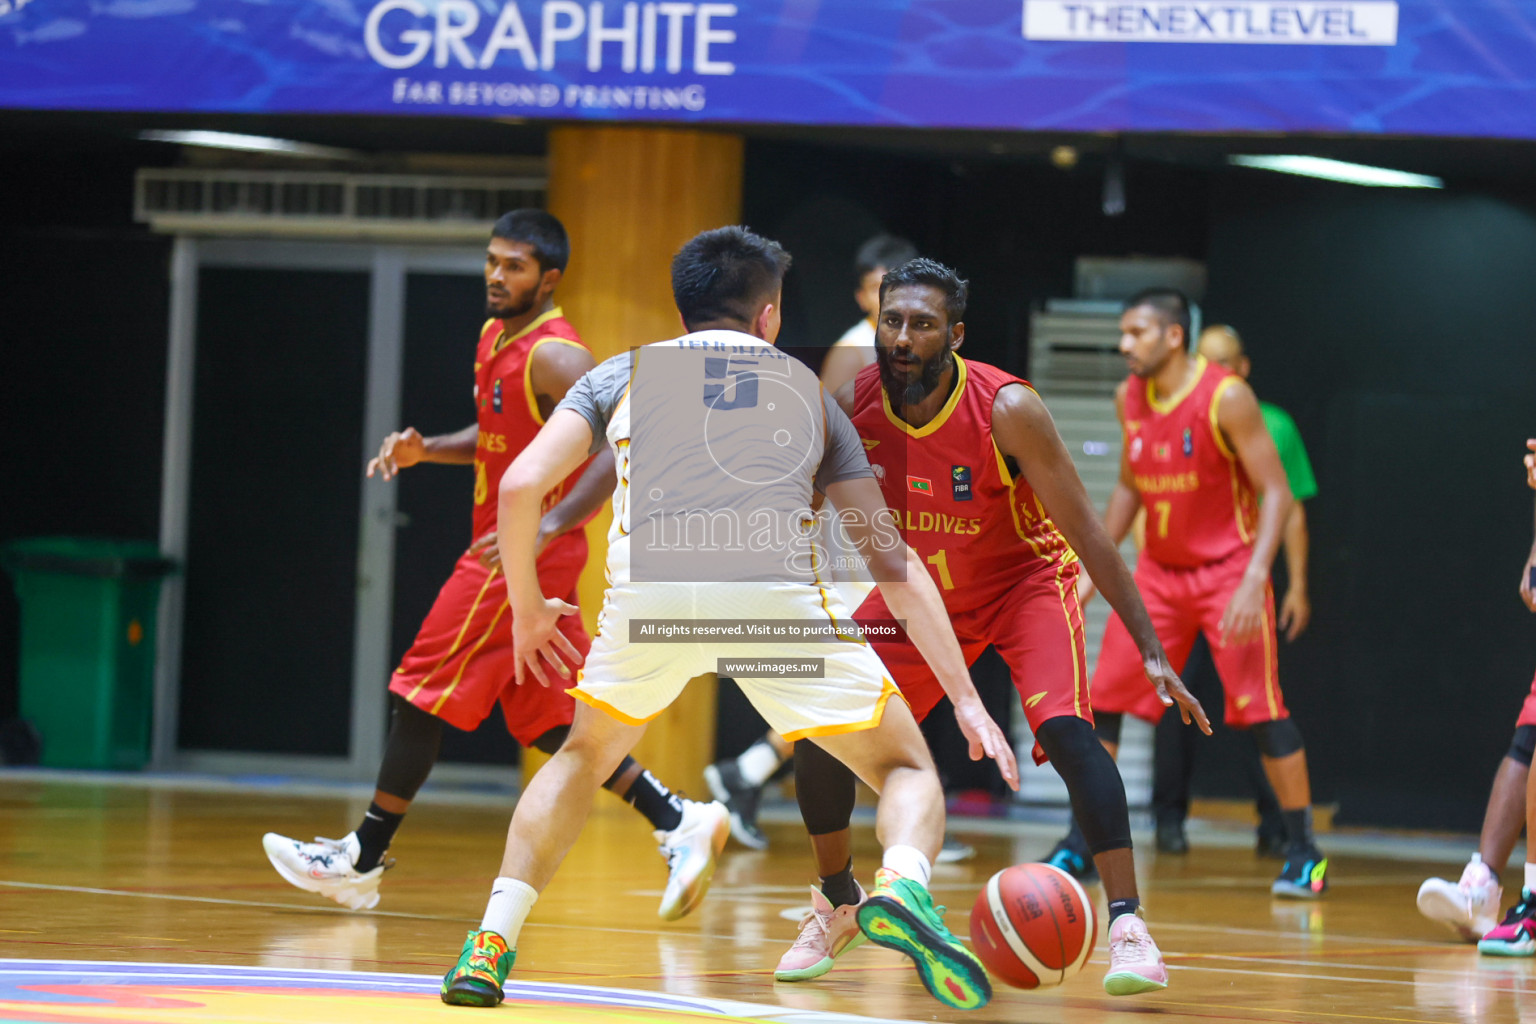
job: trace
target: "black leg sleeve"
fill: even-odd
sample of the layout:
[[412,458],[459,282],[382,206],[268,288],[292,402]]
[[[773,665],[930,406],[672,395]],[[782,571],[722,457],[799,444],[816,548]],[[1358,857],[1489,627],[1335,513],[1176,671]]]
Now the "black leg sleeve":
[[377,790],[407,801],[413,800],[435,765],[440,749],[443,724],[440,719],[424,711],[395,694],[390,694],[393,710],[391,726],[376,783]]
[[1075,820],[1083,835],[1089,852],[1094,855],[1132,846],[1125,790],[1115,762],[1086,721],[1070,716],[1060,716],[1043,722],[1036,731],[1036,739],[1065,783],[1070,795]]
[[812,837],[844,830],[849,826],[856,797],[856,778],[853,772],[837,759],[810,740],[799,740],[794,745],[796,794],[803,821]]

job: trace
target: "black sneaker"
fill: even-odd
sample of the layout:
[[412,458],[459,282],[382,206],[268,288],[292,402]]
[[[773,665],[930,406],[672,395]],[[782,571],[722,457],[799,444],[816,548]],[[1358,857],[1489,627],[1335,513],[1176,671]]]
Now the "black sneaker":
[[1168,820],[1157,823],[1155,838],[1156,849],[1161,853],[1179,855],[1187,854],[1190,848],[1183,821]]
[[765,850],[769,844],[767,837],[756,825],[761,788],[748,786],[741,780],[738,767],[733,759],[727,759],[704,768],[704,777],[713,796],[725,805],[730,815],[730,834],[737,842],[754,850]]
[[1057,843],[1044,862],[1065,872],[1082,883],[1091,884],[1099,881],[1099,875],[1091,856],[1073,847],[1067,840],[1063,839]]
[[1272,885],[1272,894],[1278,897],[1297,899],[1315,899],[1321,896],[1327,887],[1326,876],[1328,861],[1316,847],[1300,847],[1287,852],[1285,864],[1279,876]]

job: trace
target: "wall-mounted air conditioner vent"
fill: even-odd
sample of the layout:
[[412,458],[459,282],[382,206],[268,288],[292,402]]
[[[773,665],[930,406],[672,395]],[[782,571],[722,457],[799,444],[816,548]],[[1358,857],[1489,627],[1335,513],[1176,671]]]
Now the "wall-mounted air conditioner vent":
[[490,221],[511,208],[544,206],[548,178],[541,172],[505,177],[468,177],[409,175],[374,175],[209,169],[143,169],[136,177],[135,218],[167,233],[279,235],[310,237],[396,237],[414,240],[480,240]]

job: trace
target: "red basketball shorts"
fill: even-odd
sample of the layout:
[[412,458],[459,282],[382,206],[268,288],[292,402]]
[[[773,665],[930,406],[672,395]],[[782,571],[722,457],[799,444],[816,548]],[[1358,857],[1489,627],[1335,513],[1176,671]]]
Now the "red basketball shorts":
[[1531,690],[1524,702],[1515,728],[1531,725],[1536,725],[1536,679],[1533,679]]
[[[1075,562],[1058,571],[1036,572],[1017,583],[999,599],[977,610],[952,614],[951,621],[967,665],[972,664],[989,645],[994,645],[1008,666],[1032,730],[1048,719],[1066,715],[1093,721],[1088,697],[1084,623],[1076,591],[1078,572]],[[871,638],[871,643],[920,722],[945,695],[941,685],[917,648],[907,640],[889,641]],[[893,618],[877,588],[860,607],[854,619],[863,625]],[[1033,753],[1037,764],[1047,759],[1037,744]]]
[[[1279,686],[1276,622],[1272,587],[1266,582],[1263,626],[1260,635],[1242,644],[1224,645],[1220,642],[1222,617],[1246,570],[1251,554],[1246,548],[1222,561],[1193,568],[1169,568],[1143,556],[1136,565],[1135,578],[1155,629],[1176,671],[1182,672],[1197,634],[1204,632],[1225,691],[1225,721],[1230,727],[1241,728],[1288,717]],[[1092,706],[1098,712],[1130,713],[1153,723],[1166,711],[1145,673],[1141,656],[1118,615],[1111,615],[1092,681]]]
[[[531,677],[522,686],[516,685],[509,602],[503,573],[484,569],[476,555],[466,553],[460,558],[423,623],[414,642],[391,679],[389,690],[459,729],[472,730],[480,725],[499,701],[510,734],[525,747],[551,728],[572,723],[575,702],[565,691],[565,682],[552,677],[553,685],[547,688]],[[540,581],[547,596],[559,595],[574,605],[581,564],[550,566],[540,563]],[[558,627],[584,656],[592,644],[578,613],[562,617]]]

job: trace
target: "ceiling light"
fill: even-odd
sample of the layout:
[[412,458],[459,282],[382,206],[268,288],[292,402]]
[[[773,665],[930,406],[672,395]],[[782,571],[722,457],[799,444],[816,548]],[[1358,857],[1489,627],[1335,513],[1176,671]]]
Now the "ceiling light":
[[291,156],[324,159],[351,159],[360,156],[356,151],[271,137],[202,130],[146,130],[139,133],[138,137],[143,140],[252,152],[274,153]]
[[1262,156],[1258,155],[1234,155],[1227,158],[1230,164],[1366,186],[1410,188],[1443,188],[1443,182],[1440,178],[1377,167],[1309,156],[1295,155]]

